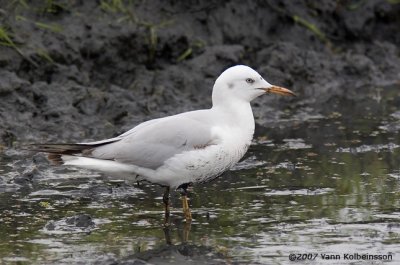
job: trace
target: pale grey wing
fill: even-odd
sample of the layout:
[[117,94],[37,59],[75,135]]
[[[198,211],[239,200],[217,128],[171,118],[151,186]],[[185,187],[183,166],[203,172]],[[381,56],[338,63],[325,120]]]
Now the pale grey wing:
[[152,119],[154,120],[147,121],[140,124],[128,131],[116,137],[102,140],[90,142],[84,142],[78,143],[78,145],[89,146],[94,146],[99,145],[106,144],[122,140],[125,137],[133,133],[138,130],[142,129],[153,123],[154,123],[161,119]]
[[145,126],[141,125],[120,136],[121,140],[97,147],[91,150],[90,156],[101,159],[110,159],[121,162],[148,168],[155,169],[161,166],[168,159],[175,155],[185,151],[203,148],[218,143],[218,139],[211,136],[211,127],[206,124],[193,119],[182,116],[172,116],[170,117],[150,121]]

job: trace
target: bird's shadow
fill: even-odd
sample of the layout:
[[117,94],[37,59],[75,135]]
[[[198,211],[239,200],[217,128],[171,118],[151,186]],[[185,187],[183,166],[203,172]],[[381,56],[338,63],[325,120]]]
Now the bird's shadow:
[[[136,264],[146,264],[150,263],[153,264],[164,263],[172,260],[176,264],[185,264],[188,260],[195,261],[195,264],[232,264],[232,262],[226,254],[211,246],[207,246],[194,242],[190,238],[190,232],[193,224],[184,221],[174,220],[173,225],[159,228],[163,230],[165,238],[165,243],[155,248],[144,251],[140,251],[113,263],[116,264],[128,264],[132,263]],[[178,233],[178,239],[174,242],[172,234],[176,232]],[[220,262],[224,260],[226,262]]]
[[[182,222],[176,221],[175,224],[177,228],[178,234],[180,239],[180,243],[183,244],[187,243],[189,241],[189,237],[192,224],[191,222],[187,222],[181,221]],[[173,228],[169,225],[170,226],[165,226],[162,228],[164,233],[165,239],[165,243],[168,245],[173,246],[174,244],[171,235],[172,231],[173,233]]]

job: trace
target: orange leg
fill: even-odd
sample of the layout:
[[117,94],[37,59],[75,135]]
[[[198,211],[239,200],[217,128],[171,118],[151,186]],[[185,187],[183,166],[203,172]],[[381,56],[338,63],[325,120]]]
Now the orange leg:
[[192,221],[192,217],[188,202],[187,196],[188,195],[184,194],[183,193],[182,198],[183,211],[185,219],[187,222],[191,222]]

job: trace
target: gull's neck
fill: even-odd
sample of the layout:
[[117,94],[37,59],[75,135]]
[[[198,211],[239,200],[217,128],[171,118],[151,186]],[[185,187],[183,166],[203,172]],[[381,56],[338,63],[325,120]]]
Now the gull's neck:
[[223,97],[215,98],[213,94],[213,104],[212,109],[220,115],[221,115],[225,123],[228,123],[233,126],[238,126],[242,128],[250,131],[254,131],[254,118],[250,102],[237,98],[232,97],[228,97],[222,98]]

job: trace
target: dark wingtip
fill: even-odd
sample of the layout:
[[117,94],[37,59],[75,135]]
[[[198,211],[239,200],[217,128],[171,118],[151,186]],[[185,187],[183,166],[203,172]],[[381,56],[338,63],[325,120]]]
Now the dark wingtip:
[[58,154],[50,153],[49,155],[48,153],[48,158],[53,164],[57,165],[61,165],[65,162],[62,159],[62,155]]
[[39,147],[42,145],[40,144],[27,144],[29,145],[24,145],[20,146],[21,151],[22,150],[31,151],[38,152],[42,152],[43,148]]
[[41,152],[57,154],[75,154],[80,153],[84,150],[89,148],[91,147],[87,145],[75,144],[29,144],[31,145],[27,145],[22,149],[37,152]]

